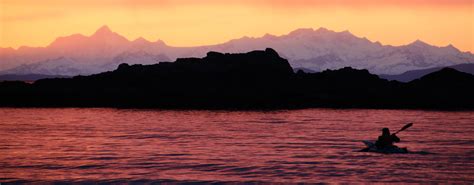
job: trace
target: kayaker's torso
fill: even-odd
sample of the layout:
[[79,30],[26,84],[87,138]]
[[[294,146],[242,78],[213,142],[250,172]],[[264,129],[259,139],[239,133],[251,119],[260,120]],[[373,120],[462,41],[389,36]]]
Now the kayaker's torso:
[[377,140],[375,146],[376,144],[377,148],[382,148],[394,146],[393,144],[394,142],[398,142],[401,140],[395,135],[381,135],[383,136],[379,136]]

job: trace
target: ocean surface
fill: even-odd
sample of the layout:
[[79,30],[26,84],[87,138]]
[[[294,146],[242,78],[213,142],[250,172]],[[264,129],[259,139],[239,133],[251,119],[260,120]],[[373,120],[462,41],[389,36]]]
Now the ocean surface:
[[[474,112],[447,112],[404,110],[371,110],[357,109],[351,110],[317,109],[278,111],[179,111],[100,109],[24,109],[2,108],[0,112],[0,182],[21,182],[52,183],[56,182],[141,183],[161,182],[176,183],[362,183],[373,182],[392,183],[474,183]],[[403,141],[397,145],[409,148],[412,154],[385,154],[356,152],[365,147],[361,140],[375,140],[383,127],[389,127],[393,132],[404,126],[408,122],[413,122],[414,126],[398,135]]]

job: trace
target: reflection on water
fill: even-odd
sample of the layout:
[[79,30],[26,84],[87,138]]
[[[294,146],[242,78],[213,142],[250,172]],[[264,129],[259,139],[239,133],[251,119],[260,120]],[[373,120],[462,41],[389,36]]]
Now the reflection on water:
[[[163,182],[305,182],[309,183],[326,182],[458,182],[470,183],[474,181],[474,112],[438,112],[391,110],[340,110],[320,109],[266,112],[185,111],[129,110],[105,109],[0,109],[0,182],[18,181],[23,182]],[[415,151],[426,151],[434,154],[397,154],[389,155],[355,152],[364,147],[360,140],[375,139],[383,126],[396,130],[408,122],[415,122],[413,127],[399,134],[402,140],[399,145]]]

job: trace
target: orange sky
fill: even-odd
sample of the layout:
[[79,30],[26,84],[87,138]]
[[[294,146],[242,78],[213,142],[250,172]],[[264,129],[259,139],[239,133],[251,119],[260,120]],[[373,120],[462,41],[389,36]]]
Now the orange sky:
[[278,35],[285,34],[297,28],[315,28],[324,27],[337,31],[349,30],[356,35],[391,45],[402,45],[410,43],[417,39],[439,46],[452,44],[462,50],[474,52],[474,0],[314,0],[76,0],[0,0],[0,47],[18,47],[22,45],[35,46],[46,46],[57,37],[78,33],[89,35],[101,26],[106,24],[113,30],[132,40],[140,36],[152,41],[160,39],[173,46],[191,46],[213,44],[244,36],[261,36],[267,33]]

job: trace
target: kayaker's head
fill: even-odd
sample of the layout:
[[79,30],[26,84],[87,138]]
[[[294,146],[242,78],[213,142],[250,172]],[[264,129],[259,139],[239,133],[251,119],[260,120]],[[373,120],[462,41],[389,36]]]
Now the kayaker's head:
[[391,135],[390,134],[389,128],[383,128],[382,131],[382,135],[387,136]]

